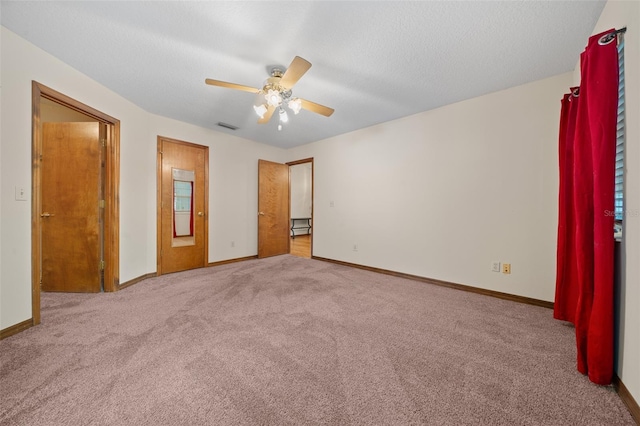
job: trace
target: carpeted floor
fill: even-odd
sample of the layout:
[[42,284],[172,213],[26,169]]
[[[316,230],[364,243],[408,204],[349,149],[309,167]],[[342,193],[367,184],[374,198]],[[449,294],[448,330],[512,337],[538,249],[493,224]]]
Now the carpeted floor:
[[0,425],[301,425],[305,424],[354,425],[393,425],[416,424],[449,425],[633,425],[634,421],[612,388],[595,386],[575,370],[574,328],[553,318],[550,310],[309,259],[286,255],[173,274],[147,280],[113,294],[42,294],[42,324],[0,342]]

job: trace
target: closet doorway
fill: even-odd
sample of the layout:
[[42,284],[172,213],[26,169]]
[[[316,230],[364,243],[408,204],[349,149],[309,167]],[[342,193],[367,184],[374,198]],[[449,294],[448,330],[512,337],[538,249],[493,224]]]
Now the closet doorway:
[[33,134],[32,151],[32,324],[40,324],[40,291],[84,292],[117,291],[119,283],[119,206],[119,120],[114,118],[34,81],[32,85]]

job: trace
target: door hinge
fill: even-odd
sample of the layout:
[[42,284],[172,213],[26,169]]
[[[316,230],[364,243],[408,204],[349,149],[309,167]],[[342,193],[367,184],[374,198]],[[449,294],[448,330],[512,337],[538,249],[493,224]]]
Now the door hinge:
[[157,152],[161,155],[163,155],[163,151],[159,151]]
[[43,159],[43,155],[41,154],[39,154],[39,160],[42,161]]
[[99,208],[105,208],[105,200],[99,200]]
[[103,260],[101,260],[99,264],[99,267],[100,271],[104,271],[105,267],[105,261]]
[[101,140],[100,138],[100,141],[103,147],[106,147],[106,138],[102,138]]

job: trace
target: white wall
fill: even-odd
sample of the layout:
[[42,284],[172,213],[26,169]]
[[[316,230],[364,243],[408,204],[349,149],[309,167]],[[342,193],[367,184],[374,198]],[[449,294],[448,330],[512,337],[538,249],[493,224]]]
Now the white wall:
[[[35,80],[120,120],[121,124],[120,205],[120,281],[124,282],[156,270],[156,136],[160,135],[210,146],[210,261],[255,255],[257,251],[257,158],[280,161],[284,151],[225,134],[152,115],[2,27],[0,52],[1,56],[0,70],[2,93],[1,103],[0,158],[0,320],[0,330],[31,318],[31,203],[14,201],[14,185],[27,187],[31,198],[31,81]],[[230,248],[230,241],[235,239],[235,248]]]
[[[593,32],[595,34],[614,28],[627,27],[625,42],[626,126],[625,160],[625,209],[627,213],[624,221],[623,254],[624,269],[621,296],[621,307],[617,369],[617,373],[636,401],[640,404],[640,311],[639,307],[640,295],[640,140],[640,125],[638,119],[640,115],[640,1],[608,1]],[[579,83],[579,77],[573,83]],[[574,75],[580,76],[578,71]]]
[[[557,214],[557,145],[560,99],[571,81],[571,72],[559,76],[498,92],[289,150],[288,159],[314,157],[314,255],[549,301],[554,299]],[[490,271],[491,261],[511,262],[512,274],[506,275]]]

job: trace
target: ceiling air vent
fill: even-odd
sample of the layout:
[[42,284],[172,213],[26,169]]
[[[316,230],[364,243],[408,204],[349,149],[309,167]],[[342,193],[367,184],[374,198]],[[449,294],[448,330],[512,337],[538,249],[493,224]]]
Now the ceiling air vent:
[[234,131],[238,129],[238,127],[233,125],[222,122],[218,122],[217,125],[221,127],[228,128],[226,129],[234,130]]

